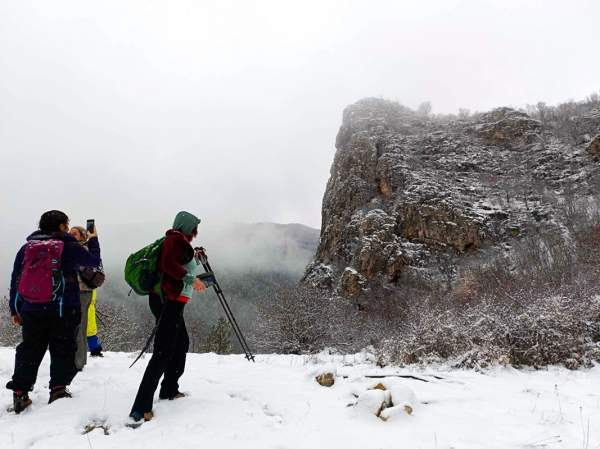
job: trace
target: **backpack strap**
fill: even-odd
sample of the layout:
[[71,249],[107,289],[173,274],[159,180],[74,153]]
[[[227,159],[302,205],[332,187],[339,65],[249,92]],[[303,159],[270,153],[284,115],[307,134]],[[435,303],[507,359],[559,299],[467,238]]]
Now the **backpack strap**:
[[21,315],[18,308],[18,305],[21,299],[21,294],[20,296],[18,287],[20,282],[20,280],[24,265],[24,257],[23,255],[23,259],[21,262],[19,271],[19,275],[17,276],[16,283],[17,289],[16,287],[16,292],[13,304],[16,312],[19,317],[21,317]]
[[21,298],[19,293],[17,289],[17,291],[14,299],[14,303],[13,303],[15,311],[16,311],[17,315],[18,316],[20,317],[21,315],[18,308],[19,301]]
[[59,301],[59,315],[62,319],[63,315],[63,304],[65,285],[65,278],[61,268],[61,280],[62,288]]

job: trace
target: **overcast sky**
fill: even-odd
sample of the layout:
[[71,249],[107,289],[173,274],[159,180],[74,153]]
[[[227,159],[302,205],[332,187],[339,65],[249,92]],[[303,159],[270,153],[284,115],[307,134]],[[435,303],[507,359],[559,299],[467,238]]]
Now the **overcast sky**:
[[583,98],[600,87],[599,31],[600,1],[482,1],[263,1],[57,1],[0,0],[0,251],[13,254],[23,236],[33,230],[41,212],[55,208],[66,211],[76,224],[94,216],[100,229],[124,223],[155,221],[168,223],[177,209],[188,209],[203,217],[207,226],[218,221],[255,221],[299,222],[319,228],[321,201],[335,149],[334,141],[344,107],[365,96],[382,96],[415,108],[422,101],[431,100],[434,112],[456,112],[460,107],[481,111],[502,105],[521,106],[543,100],[549,103]]

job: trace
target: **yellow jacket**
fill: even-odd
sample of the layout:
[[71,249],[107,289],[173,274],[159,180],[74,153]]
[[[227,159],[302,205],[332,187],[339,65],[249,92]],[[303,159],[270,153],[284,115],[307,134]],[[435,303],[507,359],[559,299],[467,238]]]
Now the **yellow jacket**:
[[87,332],[87,337],[93,336],[97,334],[96,310],[96,303],[97,291],[95,288],[92,292],[92,297],[90,305],[88,309]]

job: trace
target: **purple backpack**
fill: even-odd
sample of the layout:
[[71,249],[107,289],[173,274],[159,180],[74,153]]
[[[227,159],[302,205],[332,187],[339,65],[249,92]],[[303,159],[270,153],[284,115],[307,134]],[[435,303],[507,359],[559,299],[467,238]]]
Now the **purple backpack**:
[[32,240],[27,242],[25,249],[23,265],[18,287],[18,292],[21,297],[28,302],[33,303],[47,303],[51,302],[57,298],[59,289],[62,287],[61,258],[64,247],[64,242],[60,240]]

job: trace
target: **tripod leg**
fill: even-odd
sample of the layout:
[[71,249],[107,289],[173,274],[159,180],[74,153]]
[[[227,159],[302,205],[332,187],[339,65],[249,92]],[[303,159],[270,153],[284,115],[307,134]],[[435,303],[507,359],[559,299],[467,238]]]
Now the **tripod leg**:
[[151,343],[154,338],[157,331],[158,325],[158,323],[157,323],[151,333],[147,340],[145,345],[137,357],[130,366],[129,368],[131,368],[143,355],[148,349]]
[[246,354],[246,358],[250,359],[254,362],[254,358],[252,354],[248,344],[232,312],[226,299],[221,291],[219,295],[222,306],[225,310],[226,314],[228,314],[228,318],[230,319],[230,323],[236,334],[240,343]]
[[215,291],[220,303],[235,334],[237,339],[245,353],[247,359],[254,361],[254,358],[246,341],[241,330],[238,325],[236,320],[220,288],[218,290],[215,285]]
[[[246,358],[250,361],[255,362],[254,357],[244,336],[227,302],[220,285],[216,282],[213,286],[215,292],[223,309],[240,345],[244,351]],[[203,267],[206,272],[213,272],[212,268],[209,263],[205,253],[204,252],[203,258],[199,259]]]

